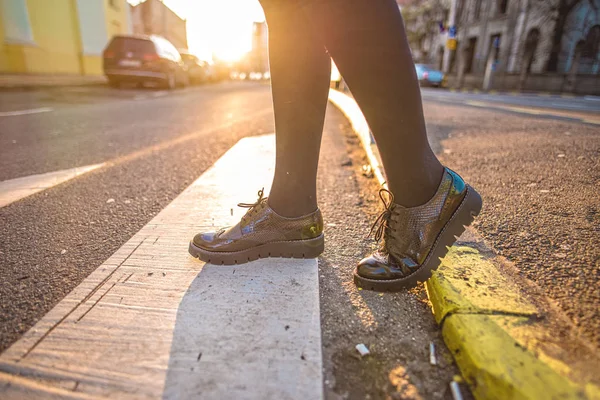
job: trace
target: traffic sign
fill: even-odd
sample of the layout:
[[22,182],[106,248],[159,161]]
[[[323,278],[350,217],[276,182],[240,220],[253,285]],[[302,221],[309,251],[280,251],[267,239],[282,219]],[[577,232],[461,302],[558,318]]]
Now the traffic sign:
[[451,26],[450,28],[449,26],[448,35],[449,39],[454,39],[456,38],[457,30],[456,26]]

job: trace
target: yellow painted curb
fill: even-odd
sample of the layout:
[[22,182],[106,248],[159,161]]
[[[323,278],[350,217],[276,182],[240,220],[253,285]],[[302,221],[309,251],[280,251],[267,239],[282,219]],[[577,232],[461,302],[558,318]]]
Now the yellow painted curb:
[[476,399],[511,399],[515,400],[542,399],[582,399],[586,397],[584,390],[576,387],[518,344],[512,337],[492,321],[487,315],[469,314],[455,314],[447,317],[442,327],[442,332],[445,342],[458,364],[465,379],[469,384]]
[[450,248],[438,271],[434,272],[432,278],[426,282],[426,286],[436,320],[439,324],[449,315],[456,313],[463,313],[484,314],[497,313],[526,316],[534,316],[538,313],[536,307],[520,295],[518,289],[514,283],[501,274],[489,259],[473,246],[459,244]]
[[[522,295],[517,284],[501,273],[491,260],[496,256],[468,229],[449,251],[439,268],[425,284],[436,321],[441,325],[444,340],[472,391],[477,399],[549,399],[600,399],[600,388],[590,382],[574,383],[571,377],[577,378],[577,371],[571,371],[568,366],[558,361],[560,350],[546,351],[552,334],[538,324],[538,309]],[[364,117],[344,109],[346,103],[357,103],[349,96],[337,91],[332,101],[348,118],[353,126],[364,126]],[[369,160],[377,170],[381,168],[379,152],[363,141]],[[385,185],[383,172],[377,175],[380,184]],[[478,102],[470,102],[477,106],[488,106]],[[338,98],[343,96],[349,98],[342,102]],[[366,134],[355,129],[359,136]]]

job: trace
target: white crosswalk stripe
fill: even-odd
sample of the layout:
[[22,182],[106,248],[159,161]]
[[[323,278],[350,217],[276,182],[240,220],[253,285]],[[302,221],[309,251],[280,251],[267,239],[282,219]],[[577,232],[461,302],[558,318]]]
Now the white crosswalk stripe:
[[260,260],[240,266],[211,266],[192,258],[187,252],[188,241],[196,232],[234,223],[244,210],[237,211],[236,202],[254,198],[258,189],[272,180],[275,145],[273,135],[243,139],[84,281],[17,342],[0,356],[0,387],[6,387],[3,398],[10,399],[49,397],[167,398],[322,399],[322,359],[317,260],[274,259]]
[[8,205],[16,201],[31,195],[62,183],[103,166],[104,163],[63,170],[17,178],[0,182],[0,208]]

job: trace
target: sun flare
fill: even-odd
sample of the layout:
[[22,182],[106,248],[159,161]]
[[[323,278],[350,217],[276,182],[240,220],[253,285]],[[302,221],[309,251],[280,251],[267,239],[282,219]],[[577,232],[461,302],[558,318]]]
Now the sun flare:
[[[187,20],[187,34],[189,50],[203,59],[210,60],[214,58],[225,61],[232,62],[240,59],[252,48],[252,25],[254,21],[264,21],[264,15],[261,7],[257,0],[164,0],[165,4],[181,17]],[[128,0],[133,4],[137,4],[141,0]]]

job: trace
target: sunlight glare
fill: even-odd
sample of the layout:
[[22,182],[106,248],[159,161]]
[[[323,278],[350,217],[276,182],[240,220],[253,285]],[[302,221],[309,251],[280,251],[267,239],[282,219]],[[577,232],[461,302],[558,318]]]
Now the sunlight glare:
[[[264,21],[264,15],[261,7],[257,0],[164,0],[165,4],[181,17],[187,19],[187,33],[189,50],[203,59],[210,60],[214,57],[224,61],[232,62],[240,59],[252,48],[252,26],[254,21]],[[139,0],[128,0],[133,4],[139,3]]]

